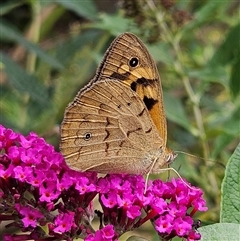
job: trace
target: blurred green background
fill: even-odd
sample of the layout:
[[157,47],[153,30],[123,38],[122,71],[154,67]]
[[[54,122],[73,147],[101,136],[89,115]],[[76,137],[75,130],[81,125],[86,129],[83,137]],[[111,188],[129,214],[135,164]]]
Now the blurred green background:
[[[46,1],[31,0],[27,1],[2,1],[0,5],[1,12],[0,33],[1,42],[0,109],[0,123],[24,134],[34,131],[58,148],[59,138],[59,126],[63,118],[64,109],[81,87],[87,83],[94,75],[97,67],[110,43],[117,35],[127,31],[136,34],[145,43],[156,62],[160,73],[164,94],[165,107],[168,121],[168,145],[171,149],[185,152],[190,154],[180,154],[173,164],[183,178],[203,189],[209,210],[198,217],[205,223],[218,222],[222,179],[224,175],[225,164],[240,140],[240,17],[239,1],[141,0],[94,0],[78,1],[50,0]],[[159,178],[165,178],[160,173]]]

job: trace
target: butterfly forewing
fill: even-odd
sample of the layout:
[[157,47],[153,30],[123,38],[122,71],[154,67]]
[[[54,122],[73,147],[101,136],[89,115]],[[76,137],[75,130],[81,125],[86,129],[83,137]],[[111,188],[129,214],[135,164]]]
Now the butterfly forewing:
[[[116,38],[112,43],[108,50],[107,50],[102,62],[99,67],[93,82],[95,82],[107,78],[112,78],[127,85],[138,94],[147,107],[153,121],[157,128],[160,135],[164,140],[167,140],[167,130],[165,113],[163,104],[162,91],[159,74],[155,63],[142,41],[136,36],[130,33],[124,33]],[[164,145],[166,146],[166,141]]]

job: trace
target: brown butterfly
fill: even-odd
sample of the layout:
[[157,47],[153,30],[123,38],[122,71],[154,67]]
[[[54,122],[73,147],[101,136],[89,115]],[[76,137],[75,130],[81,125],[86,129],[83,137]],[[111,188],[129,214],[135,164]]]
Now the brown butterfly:
[[177,155],[166,147],[167,137],[167,130],[165,113],[163,103],[162,91],[159,74],[155,64],[147,49],[140,39],[131,33],[124,33],[117,37],[106,52],[102,62],[98,68],[95,76],[90,83],[80,90],[73,102],[69,104],[65,111],[64,118],[61,127],[61,136],[60,149],[69,167],[79,171],[95,171],[101,173],[125,173],[134,174],[159,173],[164,165],[171,163]]

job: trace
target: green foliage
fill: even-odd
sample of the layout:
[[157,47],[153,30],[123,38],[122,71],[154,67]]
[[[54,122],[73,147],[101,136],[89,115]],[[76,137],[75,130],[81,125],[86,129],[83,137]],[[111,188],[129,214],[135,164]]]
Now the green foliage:
[[236,223],[240,224],[240,208],[239,210],[240,204],[240,164],[239,166],[240,160],[240,142],[230,159],[228,163],[226,168],[226,172],[222,185],[221,209],[221,213],[220,220],[223,223]]
[[59,0],[51,1],[51,2],[55,2],[60,4],[65,8],[68,10],[75,12],[77,15],[87,18],[85,19],[93,20],[95,19],[96,21],[97,10],[94,1],[90,0],[86,1],[71,1]]
[[[172,1],[173,6],[166,6],[167,1],[129,0],[121,0],[119,5],[114,5],[112,0],[105,6],[102,1],[67,1],[57,0],[43,1],[37,0],[20,2],[8,1],[1,5],[0,37],[2,42],[1,55],[0,123],[25,134],[31,131],[35,131],[57,147],[59,138],[58,129],[63,117],[64,109],[81,87],[93,77],[106,49],[114,37],[123,32],[129,31],[138,35],[148,47],[158,66],[164,91],[164,99],[167,117],[169,121],[168,126],[169,145],[172,149],[184,151],[204,158],[204,162],[198,158],[179,154],[179,156],[173,165],[188,181],[204,189],[209,208],[208,212],[199,218],[204,221],[218,222],[220,217],[220,188],[224,172],[224,166],[239,141],[240,131],[239,121],[240,117],[240,55],[239,34],[240,30],[239,15],[239,3],[235,1]],[[235,206],[239,207],[237,193],[239,198],[239,178],[235,185],[228,180],[231,170],[237,171],[239,167],[239,150],[238,148],[228,165],[222,192],[221,222],[239,223],[239,212],[235,209],[230,210],[230,201],[236,198]],[[236,220],[228,220],[228,215],[232,212],[236,214]],[[219,233],[223,226],[218,225],[211,227]]]
[[218,241],[222,240],[227,241],[239,240],[240,232],[240,226],[239,224],[231,223],[218,223],[216,224],[207,226],[200,228],[199,229],[200,232],[202,236],[201,240],[204,241],[210,241],[208,240],[214,241]]
[[240,86],[239,82],[240,76],[240,55],[239,40],[240,24],[237,24],[236,26],[231,29],[227,36],[226,40],[220,46],[215,53],[212,58],[210,62],[210,66],[216,66],[225,67],[223,66],[229,65],[231,69],[231,73],[229,81],[229,87],[232,94],[235,99],[240,93]]
[[240,203],[240,163],[240,142],[233,154],[229,160],[227,165],[224,179],[222,185],[221,209],[220,214],[220,223],[209,225],[199,228],[199,232],[203,235],[201,240],[230,240],[228,241],[234,240],[238,240],[240,236],[240,209],[239,211]]
[[62,68],[62,67],[61,63],[54,58],[53,58],[50,56],[43,50],[37,45],[34,44],[24,38],[19,31],[15,27],[8,23],[4,21],[1,21],[0,23],[0,27],[2,32],[1,35],[1,39],[6,41],[6,40],[15,42],[20,45],[21,45],[25,48],[30,52],[34,52],[37,56],[38,57],[44,61],[45,61],[51,66],[54,68]]

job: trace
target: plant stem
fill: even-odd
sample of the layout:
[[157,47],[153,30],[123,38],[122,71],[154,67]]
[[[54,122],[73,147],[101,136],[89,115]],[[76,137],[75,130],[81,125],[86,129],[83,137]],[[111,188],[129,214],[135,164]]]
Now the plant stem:
[[[31,22],[29,40],[34,43],[38,43],[40,35],[41,19],[41,7],[39,1],[33,1],[31,2],[33,21]],[[30,53],[27,57],[27,61],[26,68],[29,73],[33,73],[35,70],[37,57],[35,53]]]

